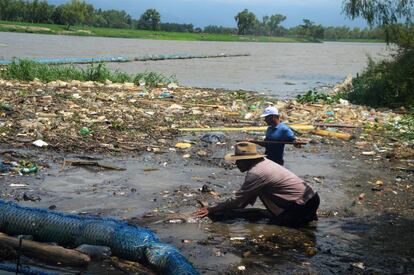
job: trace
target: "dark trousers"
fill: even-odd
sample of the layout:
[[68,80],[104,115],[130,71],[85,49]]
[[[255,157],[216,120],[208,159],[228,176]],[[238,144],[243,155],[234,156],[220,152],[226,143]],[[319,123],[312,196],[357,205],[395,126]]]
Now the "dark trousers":
[[317,219],[317,210],[320,204],[320,199],[317,193],[303,205],[294,204],[287,209],[281,214],[277,216],[273,220],[275,224],[296,227],[301,226],[307,223]]
[[254,208],[242,209],[235,209],[223,212],[209,214],[209,218],[215,221],[225,221],[237,219],[245,219],[252,222],[262,220],[268,220],[272,224],[294,227],[299,227],[304,225],[314,220],[318,220],[316,212],[318,208],[320,203],[320,199],[318,194],[316,193],[306,204],[302,205],[295,204],[291,206],[278,216],[274,215],[267,210],[263,209]]
[[274,162],[282,166],[284,166],[284,160],[274,160]]
[[271,158],[269,155],[267,158],[272,161],[282,166],[284,165],[284,160],[282,159]]

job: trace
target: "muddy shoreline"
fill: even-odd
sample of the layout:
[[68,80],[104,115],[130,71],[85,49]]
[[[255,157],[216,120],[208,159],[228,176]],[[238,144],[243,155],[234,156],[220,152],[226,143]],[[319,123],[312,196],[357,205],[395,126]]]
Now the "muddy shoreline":
[[[147,97],[128,97],[142,92],[142,87],[131,86],[115,87],[110,84],[100,87],[77,83],[71,87],[67,84],[14,83],[12,87],[3,82],[1,102],[12,107],[9,111],[3,109],[1,154],[3,162],[10,163],[23,161],[35,163],[40,170],[36,173],[24,175],[13,169],[0,175],[1,198],[27,205],[74,213],[115,216],[154,230],[163,241],[177,246],[202,274],[267,273],[271,274],[290,273],[402,274],[414,272],[414,242],[412,232],[414,217],[413,189],[414,179],[411,167],[411,156],[397,157],[405,144],[388,140],[379,132],[367,132],[362,129],[347,130],[358,138],[351,140],[340,140],[305,134],[314,141],[299,149],[286,147],[286,167],[313,184],[321,196],[320,219],[306,228],[296,229],[267,225],[265,220],[252,222],[237,220],[226,223],[213,223],[207,219],[200,220],[188,219],[188,214],[204,203],[213,204],[232,195],[243,180],[243,174],[222,159],[225,153],[231,150],[234,140],[257,137],[262,133],[224,133],[224,138],[211,143],[200,140],[204,133],[185,133],[177,131],[180,127],[233,126],[241,127],[262,122],[255,117],[267,100],[256,95],[236,92],[225,94],[210,90],[169,89],[172,98],[161,98],[165,90],[160,89],[148,92]],[[63,160],[96,160],[127,169],[120,172],[97,166],[63,166]],[[109,264],[94,262],[83,274],[123,274]],[[287,119],[306,121],[306,117],[300,118],[300,107],[288,102],[273,102],[286,107]],[[34,261],[35,265],[63,273],[75,273],[83,270],[46,266]],[[364,154],[373,144],[394,149],[372,155]],[[36,147],[31,142],[37,139],[50,143],[48,147]],[[188,143],[191,147],[184,149],[175,147],[177,142]],[[91,131],[85,136],[79,132],[83,126]],[[337,121],[345,124],[346,119],[338,114]],[[93,92],[102,99],[90,100]],[[100,100],[105,103],[88,108]],[[304,106],[312,114],[311,106]],[[31,259],[25,259],[26,263],[33,263]],[[65,116],[68,111],[75,114]]]

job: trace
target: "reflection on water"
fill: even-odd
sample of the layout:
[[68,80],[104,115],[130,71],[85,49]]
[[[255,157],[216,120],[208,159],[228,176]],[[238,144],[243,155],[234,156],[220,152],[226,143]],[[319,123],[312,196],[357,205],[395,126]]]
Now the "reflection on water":
[[251,43],[229,42],[200,42],[147,40],[91,37],[61,36],[11,33],[0,33],[0,43],[9,46],[0,48],[0,58],[23,57],[89,57],[120,56],[134,57],[152,54],[196,54],[203,55],[224,53],[228,54],[249,53],[249,57],[179,60],[149,62],[113,63],[109,67],[133,73],[148,71],[154,71],[176,76],[182,86],[187,86],[232,89],[241,89],[261,92],[282,98],[291,97],[312,88],[326,84],[332,84],[342,80],[349,74],[355,75],[363,69],[367,62],[367,54],[375,58],[380,58],[386,54],[385,44],[363,43]]

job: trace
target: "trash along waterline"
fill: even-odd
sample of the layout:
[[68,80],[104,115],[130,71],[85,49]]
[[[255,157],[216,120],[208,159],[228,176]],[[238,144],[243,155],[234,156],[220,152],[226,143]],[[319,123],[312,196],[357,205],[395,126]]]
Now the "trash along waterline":
[[[164,92],[159,88],[152,89],[146,92],[144,98],[137,95],[139,87],[120,86],[115,88],[109,84],[66,82],[68,83],[52,83],[50,87],[56,86],[46,95],[36,89],[47,91],[46,84],[32,87],[26,83],[16,84],[16,88],[21,91],[27,91],[26,95],[20,92],[13,93],[15,101],[25,99],[23,104],[30,115],[32,122],[39,122],[37,129],[52,147],[35,148],[41,152],[45,152],[54,148],[65,148],[63,143],[50,142],[47,134],[56,130],[52,128],[45,131],[49,125],[60,125],[59,118],[64,122],[74,120],[75,124],[61,126],[70,126],[62,131],[62,140],[68,143],[81,143],[87,141],[93,141],[99,137],[107,153],[115,152],[122,153],[129,152],[131,148],[139,152],[146,151],[154,153],[152,157],[160,159],[158,168],[165,174],[165,167],[161,164],[170,161],[165,159],[176,141],[182,137],[174,131],[170,137],[160,136],[155,139],[148,137],[143,140],[135,140],[129,144],[123,142],[127,137],[128,132],[122,131],[121,122],[134,124],[126,115],[134,115],[135,120],[146,117],[141,127],[147,123],[153,123],[160,126],[160,134],[167,133],[168,126],[175,131],[179,126],[204,127],[208,125],[220,125],[235,124],[235,120],[245,120],[248,113],[251,120],[263,120],[258,117],[264,102],[248,97],[245,102],[239,102],[236,96],[232,97],[227,95],[203,90],[179,88],[168,91],[174,97],[166,98],[159,97]],[[300,104],[293,102],[275,101],[271,102],[277,106],[287,116],[283,119],[294,121],[299,118],[298,114],[308,114],[301,117],[301,121],[312,124],[311,119],[323,119],[332,118],[339,123],[354,123],[361,128],[351,130],[363,131],[361,135],[357,133],[357,139],[353,142],[339,142],[350,147],[354,145],[362,151],[372,150],[371,146],[378,146],[371,156],[360,155],[366,161],[384,158],[386,153],[391,153],[392,149],[383,148],[391,146],[386,142],[375,141],[362,125],[366,123],[372,123],[376,120],[382,123],[397,115],[392,113],[372,111],[362,106],[344,106],[337,104],[325,105]],[[32,147],[33,138],[41,138],[37,135],[31,135],[32,127],[24,131],[27,121],[20,123],[21,119],[27,118],[27,114],[20,115],[19,109],[13,106],[22,106],[7,98],[7,94],[13,90],[12,86],[4,85],[6,95],[1,99],[11,105],[11,109],[2,111],[6,125],[12,121],[16,121],[17,136],[10,136],[16,140],[6,139],[12,144],[16,142]],[[194,135],[193,142],[190,147],[176,150],[176,158],[186,161],[192,159],[205,144],[199,140],[200,136]],[[222,101],[215,103],[223,107],[213,109],[209,107],[201,108],[192,107],[184,104],[193,98],[200,101],[220,98]],[[171,229],[168,224],[169,231],[165,236],[169,237],[173,234],[172,242],[179,242],[175,246],[185,245],[180,241],[189,238],[187,234],[176,240],[179,231],[171,233]],[[314,174],[316,164],[312,163],[311,175],[318,177],[330,184],[330,177],[319,171]],[[87,142],[81,152],[93,154],[95,147],[89,147]],[[106,105],[121,109],[122,113],[112,113],[106,109]],[[163,112],[170,114],[167,118],[166,124],[158,119]],[[108,133],[116,137],[117,143],[113,139],[106,142],[104,138]],[[232,144],[236,138],[225,135],[227,145]],[[237,114],[231,121],[226,114],[227,110]],[[356,202],[366,202],[369,195],[365,190],[366,195]],[[101,125],[106,128],[101,135],[96,133]],[[82,128],[88,126],[89,130],[85,135],[81,133]],[[67,113],[76,111],[81,116],[72,116]],[[74,136],[68,135],[66,141],[65,136],[69,131],[73,131]],[[320,170],[329,170],[325,162]],[[175,177],[177,172],[175,168],[169,175]],[[188,255],[193,252],[190,244],[187,249]],[[89,104],[95,101],[103,104],[95,106]],[[211,159],[212,155],[207,150],[206,157]],[[163,199],[164,194],[156,197],[158,201]],[[313,136],[314,141],[322,141],[317,136]],[[223,145],[213,145],[216,151]],[[116,114],[122,121],[113,120]],[[213,175],[215,183],[219,180],[217,176]],[[44,173],[45,168],[39,168],[40,173]],[[68,105],[60,105],[68,99]],[[357,157],[359,151],[355,150],[353,154]],[[194,173],[193,177],[200,177],[200,174]],[[318,157],[313,154],[312,162]],[[217,183],[226,185],[227,181]],[[328,143],[333,142],[329,139],[325,139]],[[53,92],[60,95],[54,97]],[[401,194],[399,190],[391,190]],[[213,262],[220,261],[217,257]],[[251,108],[253,103],[257,108]],[[34,105],[37,109],[32,112]],[[106,116],[105,120],[99,116]],[[119,143],[123,147],[116,147]],[[185,195],[182,199],[189,199]],[[350,114],[352,119],[347,120]],[[89,143],[95,146],[98,143]],[[72,153],[71,148],[66,149]],[[319,177],[325,175],[326,179]],[[116,121],[112,126],[111,121]],[[210,181],[207,176],[202,176]],[[183,193],[188,196],[193,194]],[[306,162],[302,158],[300,162]],[[18,117],[11,116],[12,113]],[[96,120],[92,122],[87,119]],[[126,151],[116,151],[118,149]],[[105,182],[105,186],[110,185]],[[138,182],[142,183],[141,178]],[[133,112],[142,109],[142,111]]]

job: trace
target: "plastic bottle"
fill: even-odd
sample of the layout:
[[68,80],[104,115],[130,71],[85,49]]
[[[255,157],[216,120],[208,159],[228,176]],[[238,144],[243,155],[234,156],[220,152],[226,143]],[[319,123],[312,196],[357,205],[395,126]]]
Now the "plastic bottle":
[[19,171],[23,174],[27,174],[36,173],[38,170],[37,166],[32,166],[34,167],[27,168],[23,168]]
[[80,134],[84,136],[85,135],[86,135],[90,134],[90,132],[89,128],[85,127],[83,127],[82,129],[81,127]]
[[160,94],[160,98],[172,98],[173,96],[168,92],[163,92]]

